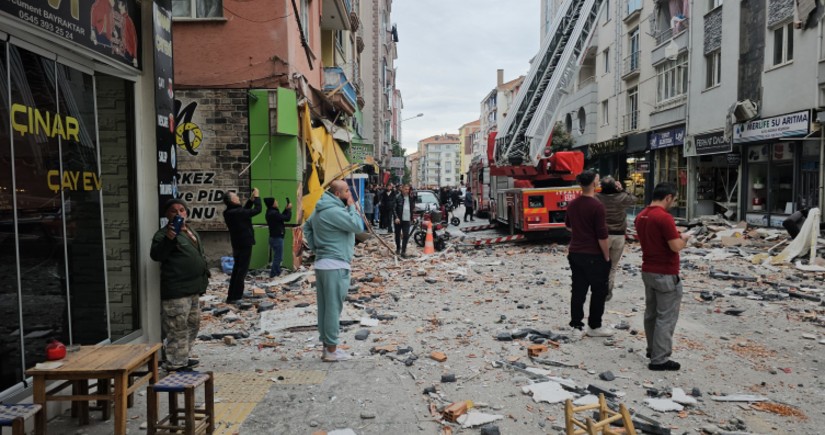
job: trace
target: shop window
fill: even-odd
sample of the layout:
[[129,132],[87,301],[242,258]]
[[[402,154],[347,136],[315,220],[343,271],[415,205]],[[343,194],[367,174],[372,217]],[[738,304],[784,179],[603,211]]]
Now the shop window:
[[676,146],[657,150],[656,153],[655,175],[654,179],[656,184],[663,182],[670,182],[677,186],[677,204],[672,213],[676,216],[685,216],[687,193],[687,171],[686,160],[683,155],[683,148],[680,146]]
[[747,189],[746,193],[747,197],[746,209],[748,213],[747,220],[753,224],[777,227],[781,225],[783,216],[793,211],[795,206],[794,185],[794,156],[796,149],[794,143],[780,143],[750,146],[747,153],[748,167],[748,173],[745,181]]
[[[223,11],[222,0],[172,0],[172,12],[174,18],[209,19],[207,18],[219,18],[223,17]],[[305,31],[308,28],[304,27]]]
[[789,23],[772,30],[773,40],[773,55],[772,57],[774,66],[782,64],[793,60],[794,41],[793,30],[793,23]]
[[705,55],[706,69],[706,82],[705,87],[710,88],[720,84],[721,78],[721,50],[719,49]]
[[134,332],[139,327],[134,229],[128,225],[135,220],[133,214],[135,180],[132,159],[134,148],[132,84],[118,78],[114,88],[105,80],[10,44],[0,44],[0,227],[0,327],[0,392],[23,381],[24,371],[45,359],[43,350],[50,340],[56,339],[66,344],[95,344]]

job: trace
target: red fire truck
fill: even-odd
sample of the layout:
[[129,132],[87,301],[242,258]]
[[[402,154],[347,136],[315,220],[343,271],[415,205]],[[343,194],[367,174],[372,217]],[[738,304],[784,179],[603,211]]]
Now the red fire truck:
[[[566,208],[570,202],[581,194],[581,190],[575,180],[576,176],[583,171],[584,155],[577,151],[563,151],[550,153],[549,140],[545,152],[546,158],[540,160],[540,164],[535,167],[527,167],[523,165],[500,167],[491,162],[489,169],[491,176],[490,188],[491,192],[491,222],[497,222],[508,227],[510,234],[517,232],[543,232],[563,229],[565,225]],[[488,143],[488,160],[493,163],[492,155],[496,133],[491,133]]]
[[478,155],[472,158],[470,165],[467,185],[471,190],[471,194],[473,198],[474,206],[474,212],[481,217],[488,217],[490,213],[490,175],[489,166],[485,156]]

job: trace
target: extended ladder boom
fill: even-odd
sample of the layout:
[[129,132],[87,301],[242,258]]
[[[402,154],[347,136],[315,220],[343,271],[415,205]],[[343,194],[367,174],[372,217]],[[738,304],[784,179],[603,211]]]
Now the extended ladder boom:
[[531,68],[496,139],[494,158],[496,165],[501,167],[525,165],[538,166],[545,156],[544,149],[550,137],[559,107],[563,101],[564,95],[578,67],[579,60],[595,27],[603,0],[565,0],[558,14],[554,17],[551,27],[542,44],[540,51]]

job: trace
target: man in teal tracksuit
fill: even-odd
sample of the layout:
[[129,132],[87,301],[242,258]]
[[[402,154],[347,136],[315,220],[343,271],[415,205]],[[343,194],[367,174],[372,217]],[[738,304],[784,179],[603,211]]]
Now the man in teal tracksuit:
[[345,298],[350,285],[350,263],[354,253],[355,234],[362,231],[362,221],[347,183],[339,180],[331,183],[328,191],[324,193],[316,205],[315,210],[303,226],[304,235],[309,247],[315,254],[315,268],[319,335],[324,347],[322,360],[327,362],[344,361],[352,358],[349,354],[338,348],[340,327],[339,320]]

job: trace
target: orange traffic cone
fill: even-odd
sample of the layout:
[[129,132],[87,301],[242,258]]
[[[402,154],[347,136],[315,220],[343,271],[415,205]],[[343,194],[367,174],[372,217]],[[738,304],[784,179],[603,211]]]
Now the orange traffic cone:
[[432,228],[433,222],[428,222],[427,232],[426,235],[424,249],[424,255],[434,254],[435,252]]

